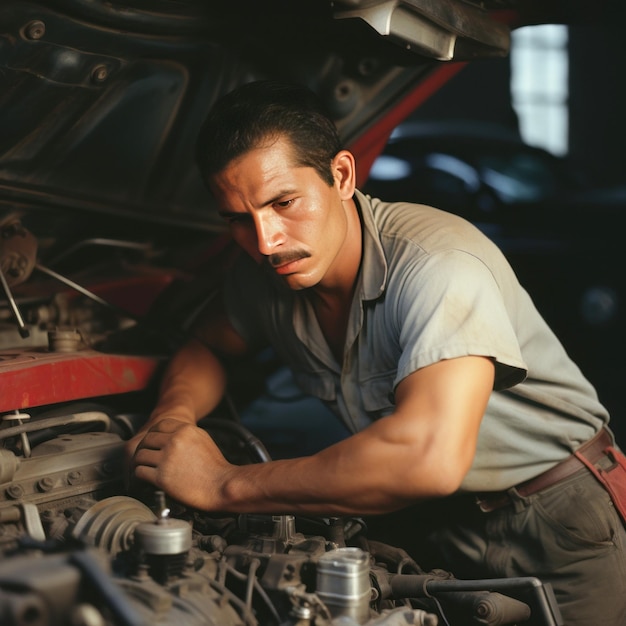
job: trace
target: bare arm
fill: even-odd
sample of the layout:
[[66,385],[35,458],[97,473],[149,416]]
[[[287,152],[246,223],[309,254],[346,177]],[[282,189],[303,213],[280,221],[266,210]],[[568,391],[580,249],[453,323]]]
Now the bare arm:
[[223,366],[214,354],[197,340],[191,340],[174,355],[166,370],[161,383],[158,401],[150,417],[149,424],[153,424],[165,417],[171,417],[194,424],[218,405],[225,390],[226,378]]
[[398,509],[418,499],[449,495],[458,489],[474,458],[479,427],[493,386],[494,364],[483,357],[464,357],[437,363],[413,373],[398,386],[396,412],[379,420],[363,431],[312,456],[245,466],[235,466],[228,464],[206,432],[169,420],[163,421],[144,438],[134,460],[136,477],[150,482],[191,506],[207,510],[237,512],[294,512],[335,515],[381,513]]
[[236,355],[245,352],[245,345],[223,315],[216,315],[195,333],[196,338],[191,340],[180,349],[169,362],[161,382],[157,402],[147,421],[138,433],[127,443],[126,452],[129,462],[138,446],[148,432],[163,420],[173,420],[195,426],[198,420],[210,413],[220,402],[224,394],[226,386],[226,376],[224,368],[213,350],[218,351],[222,354]]

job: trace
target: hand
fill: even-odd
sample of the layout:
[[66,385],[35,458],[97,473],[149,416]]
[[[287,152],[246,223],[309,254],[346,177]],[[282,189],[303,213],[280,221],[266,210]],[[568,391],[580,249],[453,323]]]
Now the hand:
[[[210,436],[203,430],[185,421],[167,418],[158,422],[141,434],[141,438],[136,444],[130,463],[130,475],[140,480],[147,481],[182,503],[194,508],[208,510],[215,509],[215,504],[220,501],[219,492],[223,481],[220,477],[225,476],[231,466],[226,460]],[[129,444],[128,450],[132,449],[131,442],[139,438],[138,434]]]
[[157,409],[149,418],[132,438],[127,441],[124,448],[125,472],[125,486],[128,491],[133,483],[133,458],[137,448],[149,431],[153,429],[160,421],[167,420],[173,420],[181,422],[189,423],[195,426],[196,422],[191,417],[187,417],[187,415],[179,410],[174,411],[170,410]]

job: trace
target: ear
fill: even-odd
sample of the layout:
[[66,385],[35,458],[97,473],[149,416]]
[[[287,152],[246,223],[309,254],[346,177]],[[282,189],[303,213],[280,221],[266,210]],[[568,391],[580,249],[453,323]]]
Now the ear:
[[352,153],[346,150],[341,150],[333,159],[331,163],[331,170],[335,180],[335,184],[339,191],[342,200],[348,200],[353,197],[356,185],[356,168],[355,159]]

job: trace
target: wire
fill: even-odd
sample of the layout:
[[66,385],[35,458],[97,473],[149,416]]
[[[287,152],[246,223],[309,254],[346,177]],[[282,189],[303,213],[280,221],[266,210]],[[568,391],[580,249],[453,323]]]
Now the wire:
[[444,623],[444,626],[450,626],[450,624],[447,619],[444,612],[443,608],[441,605],[440,601],[435,596],[431,596],[431,598],[434,602],[437,607],[440,616]]
[[[277,623],[281,623],[281,619],[279,614],[264,588],[259,583],[255,576],[252,576],[252,583],[255,590],[261,597],[277,622]],[[238,571],[227,563],[223,562],[223,568],[226,574],[226,571],[234,577],[242,581],[246,581],[250,585],[250,576]]]

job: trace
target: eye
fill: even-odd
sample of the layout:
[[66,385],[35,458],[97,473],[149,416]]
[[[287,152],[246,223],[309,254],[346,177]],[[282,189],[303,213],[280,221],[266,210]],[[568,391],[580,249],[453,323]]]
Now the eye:
[[290,200],[278,201],[280,202],[275,202],[275,206],[278,208],[282,209],[287,208],[293,204],[295,200],[291,199],[288,199]]

